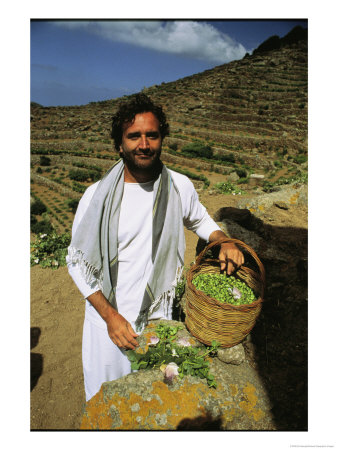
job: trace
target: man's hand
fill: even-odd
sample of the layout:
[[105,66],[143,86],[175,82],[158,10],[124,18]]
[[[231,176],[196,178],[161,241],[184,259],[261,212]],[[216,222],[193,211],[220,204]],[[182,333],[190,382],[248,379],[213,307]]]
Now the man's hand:
[[[219,254],[219,259],[221,271],[226,270],[227,275],[231,274],[241,266],[244,262],[244,257],[242,252],[238,248],[235,244],[231,243],[222,243]],[[209,238],[209,242],[214,242],[227,237],[222,231],[218,230],[213,232],[212,232]]]
[[138,336],[133,329],[129,322],[121,315],[117,311],[113,310],[115,312],[111,316],[107,321],[107,325],[108,333],[110,337],[114,344],[123,349],[131,349],[133,350],[139,345],[135,338]]
[[241,266],[244,262],[244,257],[242,253],[235,244],[229,243],[223,243],[221,247],[219,254],[219,259],[221,271],[226,270],[227,275],[231,274]]
[[123,349],[131,349],[133,350],[139,345],[135,338],[138,336],[133,329],[129,322],[112,307],[101,291],[97,291],[89,296],[88,300],[94,307],[105,321],[107,325],[108,334],[114,344]]

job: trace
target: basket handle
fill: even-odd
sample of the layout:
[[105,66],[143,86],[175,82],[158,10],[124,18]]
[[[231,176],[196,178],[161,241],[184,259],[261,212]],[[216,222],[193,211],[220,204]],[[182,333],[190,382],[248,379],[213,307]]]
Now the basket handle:
[[200,265],[203,258],[207,251],[216,246],[219,246],[224,243],[232,243],[237,245],[245,249],[254,259],[259,269],[260,275],[264,286],[265,284],[265,270],[263,265],[258,257],[256,253],[253,249],[243,242],[237,239],[228,238],[227,236],[216,241],[209,243],[201,252],[197,257],[195,264],[196,266]]

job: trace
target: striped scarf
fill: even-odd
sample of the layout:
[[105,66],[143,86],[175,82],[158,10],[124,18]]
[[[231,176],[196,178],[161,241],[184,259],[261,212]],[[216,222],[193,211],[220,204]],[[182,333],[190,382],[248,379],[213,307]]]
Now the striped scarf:
[[[112,306],[117,310],[116,292],[118,261],[118,234],[119,216],[124,184],[124,162],[120,159],[104,176],[100,182],[86,211],[72,239],[68,252],[71,263],[79,263],[82,275],[88,284],[98,282],[99,288]],[[179,193],[167,169],[163,164],[161,173],[154,184],[153,218],[152,235],[152,256],[153,268],[146,286],[140,311],[136,321],[136,331],[141,332],[147,322],[149,316],[164,302],[170,303],[175,296],[175,288],[183,272],[185,243],[181,201]]]

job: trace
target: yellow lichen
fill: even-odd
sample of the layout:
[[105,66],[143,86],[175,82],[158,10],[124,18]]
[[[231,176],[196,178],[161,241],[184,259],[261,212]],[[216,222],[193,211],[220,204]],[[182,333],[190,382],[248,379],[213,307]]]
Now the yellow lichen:
[[[87,403],[86,413],[82,421],[81,429],[110,429],[133,430],[142,428],[155,430],[176,429],[180,422],[186,418],[194,418],[198,416],[207,414],[204,408],[200,403],[201,399],[211,394],[209,387],[201,384],[190,384],[186,381],[180,389],[171,391],[166,384],[161,381],[157,381],[152,384],[153,389],[146,400],[139,395],[134,393],[130,393],[128,398],[120,396],[116,394],[109,399],[108,405],[103,408],[103,402],[102,391]],[[120,425],[116,426],[116,418],[115,420],[107,414],[102,414],[112,405],[118,406],[120,421]],[[130,406],[138,403],[140,407],[136,411],[132,411]],[[162,420],[162,422],[158,420],[159,416]]]
[[256,421],[263,417],[264,413],[259,409],[255,409],[257,402],[258,398],[256,394],[256,390],[254,386],[250,383],[246,383],[248,384],[243,388],[243,392],[244,400],[239,403],[240,408],[253,417]]
[[296,204],[300,194],[298,191],[297,193],[296,193],[290,197],[290,203],[292,204]]
[[[104,400],[102,390],[87,403],[86,411],[82,420],[81,429],[101,429],[134,430],[142,429],[157,430],[175,430],[184,419],[194,420],[202,416],[206,417],[207,413],[203,399],[212,396],[220,401],[220,391],[211,389],[203,383],[191,384],[186,380],[177,390],[171,390],[163,381],[154,381],[148,394],[141,395],[131,392],[125,397],[116,393],[111,398]],[[242,391],[243,399],[239,404],[235,401],[224,401],[219,405],[222,411],[221,419],[223,424],[230,422],[243,411],[257,421],[263,417],[264,413],[256,407],[258,398],[255,387],[248,382]],[[241,394],[236,384],[229,384],[232,397]]]
[[231,384],[229,386],[230,388],[232,397],[236,396],[238,392],[238,388],[237,385]]

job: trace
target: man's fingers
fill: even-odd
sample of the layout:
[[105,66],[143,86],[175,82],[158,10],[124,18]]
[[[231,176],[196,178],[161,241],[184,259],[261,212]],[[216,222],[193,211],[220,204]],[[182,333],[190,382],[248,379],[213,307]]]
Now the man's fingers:
[[239,268],[244,262],[244,258],[243,254],[239,251],[230,251],[226,253],[221,252],[219,257],[220,267],[221,271],[227,270],[226,271],[226,272],[229,276],[235,270]]
[[140,336],[136,333],[135,332],[129,322],[127,324],[127,328],[130,333],[133,337],[137,337]]

